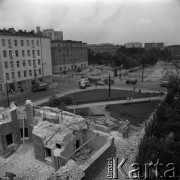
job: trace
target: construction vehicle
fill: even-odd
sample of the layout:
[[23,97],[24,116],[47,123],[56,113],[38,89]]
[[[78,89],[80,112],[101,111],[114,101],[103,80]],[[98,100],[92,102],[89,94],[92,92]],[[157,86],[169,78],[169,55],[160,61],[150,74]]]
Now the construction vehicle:
[[47,83],[43,82],[34,82],[32,85],[32,91],[35,92],[43,90],[45,90],[49,87]]

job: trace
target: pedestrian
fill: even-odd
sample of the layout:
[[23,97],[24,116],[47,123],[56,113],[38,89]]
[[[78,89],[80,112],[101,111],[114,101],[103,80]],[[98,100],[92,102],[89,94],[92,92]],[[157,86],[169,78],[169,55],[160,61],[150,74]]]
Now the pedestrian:
[[139,94],[141,94],[141,90],[139,88]]
[[135,85],[134,87],[134,92],[135,90]]

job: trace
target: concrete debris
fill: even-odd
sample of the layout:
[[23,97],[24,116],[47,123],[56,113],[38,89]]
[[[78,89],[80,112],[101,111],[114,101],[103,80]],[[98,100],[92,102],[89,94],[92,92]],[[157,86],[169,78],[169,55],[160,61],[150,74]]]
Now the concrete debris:
[[56,173],[56,174],[54,175],[59,176],[62,178],[69,177],[69,180],[81,180],[81,177],[82,179],[85,175],[86,174],[82,171],[74,160],[70,159],[65,166],[61,167]]

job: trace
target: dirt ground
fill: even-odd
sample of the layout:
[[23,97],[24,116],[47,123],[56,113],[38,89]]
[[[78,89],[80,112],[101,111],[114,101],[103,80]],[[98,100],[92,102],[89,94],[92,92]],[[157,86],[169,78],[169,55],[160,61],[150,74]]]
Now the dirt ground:
[[[123,138],[121,133],[120,133],[116,131],[111,131],[110,133],[114,138],[117,152],[116,157],[121,161],[122,158],[129,158],[123,167],[123,170],[124,168],[125,172],[129,172],[131,170],[131,166],[137,152],[139,142],[142,135],[144,124],[140,124],[142,125],[138,127],[130,125],[130,129],[129,136],[128,138]],[[110,116],[108,111],[105,110],[105,106],[98,106],[100,107],[95,107],[91,108],[91,111],[95,114],[105,114],[107,122],[108,123],[112,124],[114,123],[110,120],[116,120]],[[96,180],[106,180],[108,179],[107,175],[108,170],[107,165],[103,170],[95,179]],[[120,173],[118,179],[120,180],[124,180],[124,176],[123,178],[121,175]]]
[[6,171],[16,174],[16,177],[18,177],[18,179],[29,180],[46,180],[54,171],[55,170],[51,167],[45,165],[36,160],[35,161],[33,144],[28,144],[30,143],[26,144],[24,145],[26,146],[20,145],[20,146],[17,151],[8,158],[4,159],[1,156],[0,159],[0,177],[2,177],[4,176]]

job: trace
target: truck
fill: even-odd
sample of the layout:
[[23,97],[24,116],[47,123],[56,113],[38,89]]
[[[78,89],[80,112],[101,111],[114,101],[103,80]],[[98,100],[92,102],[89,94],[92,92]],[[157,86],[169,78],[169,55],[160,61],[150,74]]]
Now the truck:
[[47,83],[43,82],[34,82],[32,86],[32,91],[35,92],[43,90],[45,90],[49,87]]

